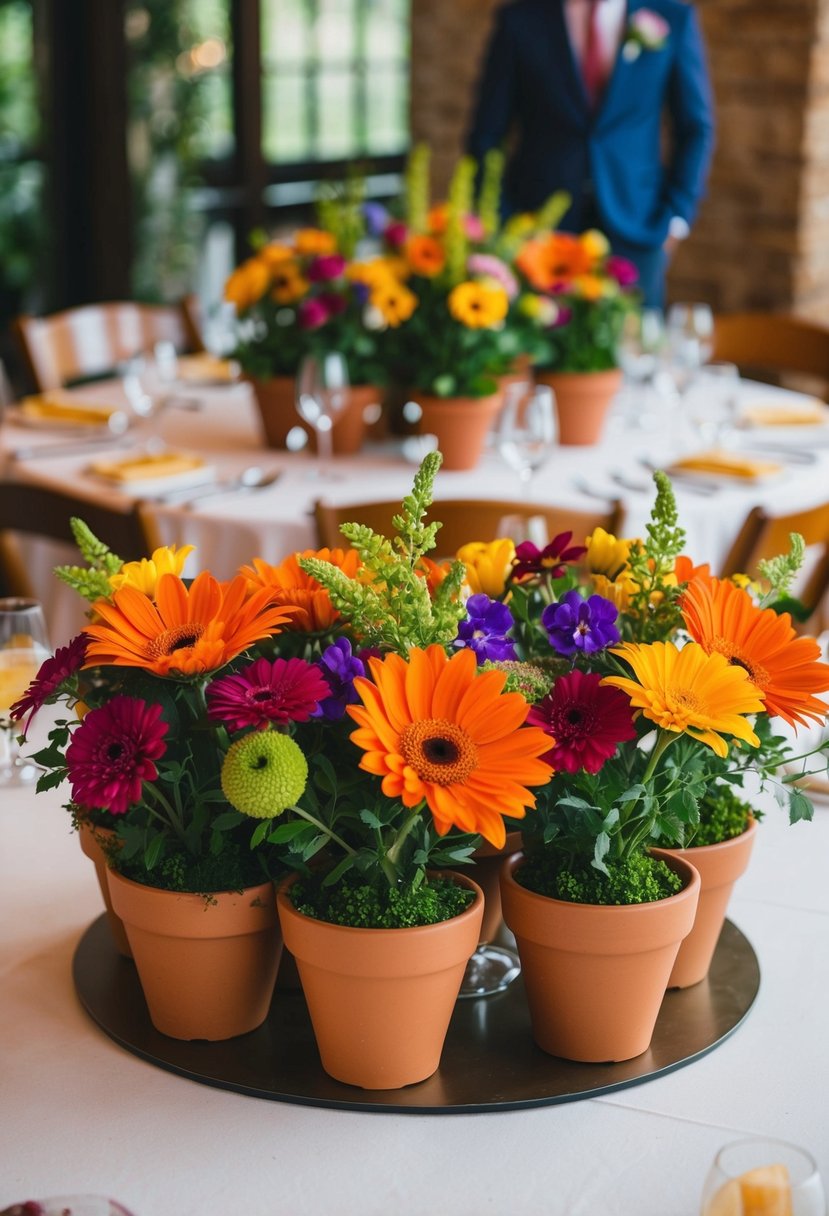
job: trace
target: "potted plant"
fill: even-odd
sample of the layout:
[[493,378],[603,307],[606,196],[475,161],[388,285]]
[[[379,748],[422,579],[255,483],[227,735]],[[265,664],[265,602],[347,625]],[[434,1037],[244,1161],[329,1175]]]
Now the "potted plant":
[[[540,791],[536,813],[524,824],[524,852],[511,860],[502,875],[503,916],[517,937],[536,1041],[551,1054],[592,1061],[625,1059],[646,1050],[680,944],[692,929],[701,880],[686,859],[663,847],[687,842],[700,820],[700,803],[718,780],[739,781],[748,768],[773,781],[782,761],[780,747],[765,736],[764,716],[783,711],[798,720],[823,720],[827,708],[814,694],[829,688],[829,666],[818,662],[816,643],[794,639],[784,617],[774,627],[746,590],[729,584],[728,612],[693,613],[692,606],[715,581],[681,554],[683,539],[668,478],[657,472],[657,497],[645,542],[620,541],[598,529],[585,546],[572,546],[568,534],[556,538],[543,550],[527,542],[517,547],[505,591],[497,600],[475,595],[478,638],[492,621],[502,643],[512,643],[515,655],[495,662],[513,678],[534,703],[528,721],[549,732],[554,779]],[[787,784],[793,818],[806,816],[806,799]],[[751,642],[725,629],[736,614]],[[787,683],[783,672],[793,662],[798,676]],[[759,613],[761,642],[753,635]]]
[[537,380],[552,387],[556,395],[559,423],[559,441],[563,444],[594,444],[600,439],[610,404],[620,386],[622,375],[617,363],[617,346],[626,313],[636,306],[636,268],[627,260],[612,254],[606,236],[595,229],[578,235],[555,231],[534,233],[517,248],[514,264],[524,289],[518,304],[535,326],[541,348],[535,360]]

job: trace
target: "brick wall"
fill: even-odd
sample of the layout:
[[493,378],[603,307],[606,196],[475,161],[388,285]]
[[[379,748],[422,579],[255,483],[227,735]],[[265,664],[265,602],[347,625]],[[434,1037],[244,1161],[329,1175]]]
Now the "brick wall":
[[[706,198],[691,238],[679,249],[668,279],[671,298],[707,298],[719,312],[750,308],[790,309],[815,318],[829,320],[829,0],[696,0],[706,40],[717,109],[718,143]],[[434,189],[441,192],[461,147],[483,49],[499,0],[413,0],[413,130],[415,138],[432,145]]]

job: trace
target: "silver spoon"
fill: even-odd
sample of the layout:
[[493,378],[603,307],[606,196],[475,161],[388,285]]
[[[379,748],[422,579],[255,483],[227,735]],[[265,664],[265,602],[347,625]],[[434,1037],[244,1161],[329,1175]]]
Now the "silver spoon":
[[244,493],[264,489],[276,483],[282,475],[281,470],[267,471],[258,466],[249,466],[237,475],[224,481],[204,486],[190,492],[181,497],[174,495],[164,497],[161,501],[172,501],[188,510],[193,503],[211,497],[231,493]]

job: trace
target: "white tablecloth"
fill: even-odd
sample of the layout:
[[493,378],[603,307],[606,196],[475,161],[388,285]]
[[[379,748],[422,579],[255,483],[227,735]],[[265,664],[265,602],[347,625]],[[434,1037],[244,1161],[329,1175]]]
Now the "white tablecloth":
[[763,974],[759,996],[746,1021],[727,1041],[695,1063],[640,1086],[591,1100],[530,1110],[465,1116],[362,1114],[269,1102],[209,1088],[160,1070],[119,1048],[88,1019],[74,993],[70,972],[73,949],[102,906],[91,864],[82,854],[57,796],[2,792],[0,943],[0,1207],[31,1197],[86,1192],[112,1194],[140,1216],[265,1216],[300,1212],[308,1216],[390,1216],[400,1214],[470,1216],[695,1216],[706,1170],[721,1145],[750,1134],[784,1138],[809,1148],[829,1182],[829,1055],[826,1026],[829,997],[829,884],[829,806],[818,807],[814,823],[789,827],[781,810],[771,805],[748,872],[740,881],[729,915],[754,945]]
[[[172,449],[199,452],[223,477],[254,465],[283,472],[276,485],[256,492],[208,498],[186,511],[179,506],[153,505],[151,515],[163,542],[194,543],[197,547],[185,573],[207,568],[223,579],[256,556],[274,563],[293,551],[317,545],[312,506],[317,497],[345,503],[368,499],[400,499],[410,489],[417,452],[404,456],[399,442],[366,448],[356,457],[336,460],[336,480],[315,478],[313,457],[264,449],[257,414],[247,384],[226,388],[200,391],[201,410],[197,413],[171,408],[158,419],[158,434]],[[533,498],[543,503],[596,506],[596,499],[584,493],[585,484],[609,500],[622,499],[626,509],[625,534],[641,536],[653,499],[653,485],[640,457],[663,463],[678,450],[677,428],[667,413],[663,424],[649,431],[625,429],[612,417],[602,444],[592,448],[558,447],[527,492],[492,449],[472,472],[439,472],[435,498]],[[825,501],[829,484],[829,445],[815,448],[813,464],[786,464],[781,477],[761,485],[723,482],[717,493],[705,496],[679,480],[675,485],[682,523],[687,533],[687,552],[698,562],[710,561],[717,570],[751,507],[760,503],[779,513]],[[7,424],[0,437],[0,455],[5,451],[7,473],[49,484],[70,486],[77,495],[122,504],[127,501],[88,473],[90,454],[10,461],[7,454],[22,445],[53,444],[56,436]],[[65,641],[84,621],[67,588],[58,587],[49,575],[55,560],[67,560],[72,551],[58,557],[51,546],[39,556],[36,546],[29,546],[29,561],[39,594],[47,604],[54,644]],[[83,396],[118,404],[123,400],[119,384],[97,384],[83,390]],[[744,392],[755,398],[803,400],[796,395],[758,385],[745,385]],[[617,470],[639,490],[621,487],[612,479]]]

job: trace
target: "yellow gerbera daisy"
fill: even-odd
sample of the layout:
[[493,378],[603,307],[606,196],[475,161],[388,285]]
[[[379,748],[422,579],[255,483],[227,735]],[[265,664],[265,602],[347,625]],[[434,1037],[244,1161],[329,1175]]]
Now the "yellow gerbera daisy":
[[225,285],[224,295],[226,300],[234,304],[238,312],[243,312],[261,299],[270,285],[270,272],[266,264],[255,257],[245,262],[230,275]]
[[492,598],[498,598],[503,594],[515,555],[515,544],[509,537],[488,542],[472,542],[461,547],[456,556],[466,567],[466,581],[473,594],[483,593]]
[[550,739],[540,728],[523,726],[530,708],[520,693],[503,693],[506,676],[499,671],[479,672],[472,650],[461,650],[450,658],[439,645],[412,649],[406,659],[396,654],[368,660],[372,679],[358,678],[353,682],[363,704],[347,707],[358,726],[350,739],[365,752],[359,767],[382,778],[382,793],[413,809],[426,801],[440,836],[454,827],[466,832],[478,833],[498,849],[505,843],[504,815],[520,819],[536,800],[526,786],[547,784],[553,770],[540,757],[550,749]]
[[671,642],[656,642],[649,645],[625,644],[610,650],[632,667],[635,679],[618,676],[605,677],[601,683],[621,689],[631,698],[631,704],[663,730],[688,734],[710,747],[721,757],[727,756],[728,746],[720,734],[725,734],[759,747],[759,741],[744,715],[762,711],[764,707],[762,698],[742,668],[732,666],[719,654],[708,655],[701,646],[691,643],[680,650]]
[[156,548],[151,557],[125,563],[119,572],[111,576],[109,581],[113,591],[118,590],[125,585],[131,586],[151,599],[155,597],[158,581],[162,574],[168,573],[181,576],[187,557],[195,550],[193,544],[180,547],[174,545]]
[[386,324],[395,329],[411,317],[418,304],[417,296],[401,283],[390,279],[372,289],[369,299],[369,304],[378,310]]
[[480,282],[466,281],[457,285],[450,293],[447,302],[448,309],[453,318],[470,328],[491,328],[502,322],[508,313],[509,301],[506,291],[502,287],[491,282]]
[[271,296],[276,303],[286,305],[293,303],[302,298],[308,291],[309,285],[296,261],[286,260],[273,267],[273,272]]
[[312,228],[305,228],[297,231],[294,238],[294,247],[297,255],[326,255],[336,252],[336,240],[333,234],[323,230]]

